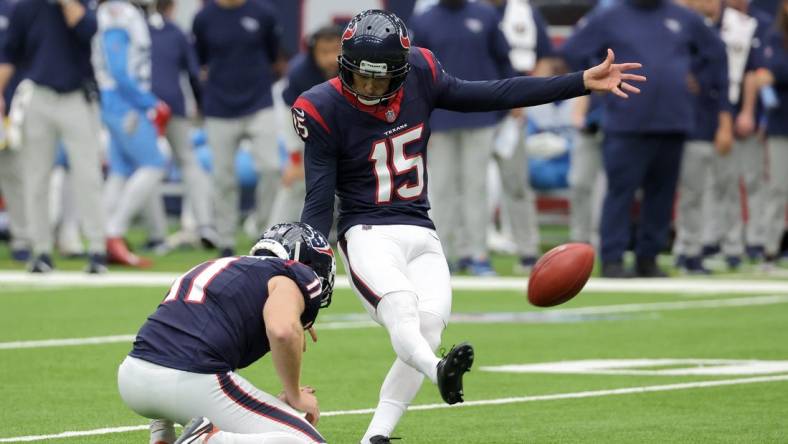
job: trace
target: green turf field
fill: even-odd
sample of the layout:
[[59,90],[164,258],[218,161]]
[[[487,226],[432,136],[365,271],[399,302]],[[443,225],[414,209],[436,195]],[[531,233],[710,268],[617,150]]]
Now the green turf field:
[[[788,442],[788,367],[763,375],[750,371],[705,375],[663,375],[654,372],[685,368],[696,369],[703,364],[647,363],[630,374],[493,373],[480,368],[486,366],[598,359],[719,359],[788,361],[788,295],[755,305],[765,294],[715,295],[628,293],[586,293],[557,310],[530,308],[516,291],[456,291],[453,312],[467,315],[474,323],[452,323],[444,335],[445,347],[467,339],[477,348],[474,370],[466,376],[466,401],[474,405],[445,409],[435,387],[426,384],[413,404],[427,407],[409,412],[396,430],[406,443],[595,443],[686,442],[773,443]],[[101,344],[23,348],[10,342],[132,335],[162,297],[167,288],[133,287],[97,288],[0,288],[0,372],[3,376],[0,403],[0,442],[17,442],[23,437],[105,429],[113,433],[56,439],[52,443],[148,443],[145,430],[118,432],[117,427],[145,425],[146,421],[124,407],[116,390],[116,368],[130,348],[127,341]],[[310,346],[305,358],[303,381],[316,387],[324,415],[318,427],[330,443],[357,443],[372,415],[347,411],[375,407],[379,386],[394,356],[382,328],[343,328],[342,321],[365,320],[360,304],[348,290],[337,290],[332,306],[319,317],[321,323],[331,322],[334,329],[318,329],[319,343]],[[280,391],[268,357],[240,373],[268,392]],[[519,322],[484,319],[482,313],[532,313]],[[736,307],[717,306],[724,300],[738,300]],[[594,312],[573,310],[585,306],[602,307]],[[683,302],[669,310],[661,308],[665,302]],[[628,311],[602,309],[632,304]],[[477,403],[486,400],[504,400],[502,404]]]

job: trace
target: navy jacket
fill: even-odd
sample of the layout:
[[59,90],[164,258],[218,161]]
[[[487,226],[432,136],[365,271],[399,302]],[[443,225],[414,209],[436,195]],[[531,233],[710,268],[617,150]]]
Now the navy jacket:
[[[8,28],[10,21],[11,10],[16,3],[10,0],[0,0],[0,64],[10,63],[2,49],[4,47]],[[6,106],[6,113],[10,111],[11,101],[16,87],[23,77],[23,67],[17,66],[14,74],[7,85],[5,90],[0,92],[3,96]]]
[[203,112],[205,116],[228,118],[245,116],[272,105],[271,85],[273,80],[272,63],[278,58],[281,30],[274,8],[266,0],[248,0],[241,6],[229,9],[221,7],[209,0],[205,6],[195,17],[193,24],[194,42],[199,63],[208,67],[208,77],[203,89]]
[[693,129],[694,109],[687,84],[687,77],[693,67],[699,69],[709,64],[719,63],[718,38],[696,13],[667,0],[663,0],[659,7],[648,9],[637,8],[628,2],[622,2],[592,13],[581,21],[576,31],[568,40],[561,51],[572,68],[581,69],[602,61],[608,48],[612,48],[616,55],[616,62],[639,62],[643,64],[642,74],[648,76],[648,82],[640,86],[641,94],[631,94],[629,100],[621,100],[611,94],[604,97],[605,111],[602,127],[608,132],[675,133],[689,134]]
[[[490,80],[511,77],[515,74],[509,60],[510,47],[498,26],[500,19],[498,11],[493,7],[482,2],[470,2],[457,10],[437,4],[420,15],[412,17],[409,26],[413,34],[413,45],[429,49],[440,59],[447,73],[466,80]],[[485,127],[496,124],[501,117],[500,113],[460,113],[444,110],[438,110],[432,115],[431,123],[433,130],[440,131]]]
[[581,72],[550,78],[523,77],[494,81],[464,81],[447,74],[433,54],[428,49],[411,47],[409,58],[411,69],[400,92],[385,105],[366,108],[345,92],[338,78],[320,84],[300,96],[293,106],[294,127],[305,143],[306,200],[301,220],[324,234],[329,232],[333,221],[334,195],[340,197],[338,231],[340,237],[353,225],[411,225],[435,228],[429,217],[427,162],[426,148],[431,131],[430,116],[435,108],[464,112],[492,111],[536,105],[586,94]]
[[316,85],[325,81],[326,78],[309,53],[300,53],[290,61],[287,75],[288,83],[287,87],[282,91],[283,100],[288,106],[292,106],[299,95]]
[[81,88],[88,82],[94,82],[94,75],[91,63],[91,40],[97,29],[95,11],[88,0],[79,0],[87,8],[84,17],[72,28],[68,27],[59,4],[45,0],[25,0],[17,3],[11,14],[4,49],[6,60],[17,67],[24,67],[26,77],[38,84],[62,93],[75,91]]

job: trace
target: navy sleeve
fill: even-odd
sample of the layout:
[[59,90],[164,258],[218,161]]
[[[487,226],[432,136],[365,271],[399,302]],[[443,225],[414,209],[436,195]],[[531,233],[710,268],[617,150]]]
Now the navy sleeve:
[[719,50],[721,41],[720,37],[711,28],[705,24],[699,16],[693,15],[691,21],[693,41],[694,57],[698,58],[697,62],[698,66],[721,66],[722,59],[726,58],[726,54]]
[[265,11],[263,23],[265,23],[265,28],[263,33],[264,41],[263,43],[266,49],[270,62],[274,63],[278,60],[281,43],[282,28],[279,24],[281,21],[277,19],[276,12],[271,8],[266,8]]
[[589,68],[592,60],[605,60],[607,45],[604,33],[605,25],[603,15],[593,11],[580,20],[574,32],[561,48],[560,53],[569,66],[574,70],[579,70]]
[[202,16],[199,12],[195,17],[192,25],[193,43],[195,53],[197,57],[198,65],[208,65],[208,53],[205,38],[203,34]]
[[775,32],[776,36],[770,39],[770,43],[768,48],[765,52],[766,56],[766,65],[773,75],[775,80],[775,86],[780,87],[784,87],[788,86],[788,48],[785,47],[782,41],[782,35]]
[[498,20],[494,17],[492,17],[492,23],[490,27],[491,31],[490,40],[490,52],[498,67],[500,78],[514,77],[517,73],[512,66],[509,56],[511,48],[505,36],[498,25]]
[[719,103],[719,108],[720,112],[734,112],[734,107],[730,100],[729,93],[729,75],[727,53],[725,45],[720,39],[720,44],[718,47],[718,51],[720,55],[717,59],[717,65],[715,69],[718,75]]
[[300,97],[295,102],[292,109],[294,129],[305,143],[304,158],[306,193],[304,206],[301,217],[301,221],[310,225],[327,237],[332,227],[337,175],[337,150],[330,136],[330,131],[312,103]]
[[547,26],[543,17],[536,6],[532,6],[532,12],[534,23],[536,27],[537,33],[536,58],[537,60],[549,57],[553,57],[555,55],[553,46],[549,36],[547,33]]
[[80,1],[85,8],[85,14],[75,26],[74,25],[73,31],[82,43],[90,44],[92,39],[98,28],[97,17],[96,19],[95,10],[87,0]]
[[518,77],[489,81],[467,81],[456,78],[446,73],[432,53],[424,50],[425,57],[431,57],[430,65],[435,76],[434,95],[436,107],[453,111],[466,112],[477,112],[503,110],[538,105],[571,98],[587,94],[583,80],[583,71],[561,76],[547,77]]
[[181,69],[186,72],[187,72],[190,85],[196,102],[199,108],[201,102],[201,86],[199,76],[200,67],[193,46],[189,44],[189,41],[184,33],[178,29],[180,43],[182,47],[182,54]]
[[4,47],[2,48],[4,57],[7,62],[15,65],[19,65],[23,62],[25,47],[26,36],[28,35],[29,22],[26,13],[32,3],[30,2],[24,2],[17,5],[13,8],[9,17],[8,27],[6,33],[6,39]]

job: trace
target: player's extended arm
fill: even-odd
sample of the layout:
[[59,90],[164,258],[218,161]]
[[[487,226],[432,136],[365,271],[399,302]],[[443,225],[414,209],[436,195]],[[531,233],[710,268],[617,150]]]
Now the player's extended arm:
[[127,57],[130,39],[126,31],[119,29],[110,29],[105,31],[102,37],[102,44],[108,68],[117,85],[119,93],[136,108],[140,110],[147,110],[155,107],[157,103],[156,97],[149,92],[142,90],[139,86],[128,74],[128,62]]
[[455,111],[471,112],[499,110],[538,105],[571,98],[586,94],[590,91],[611,92],[623,98],[629,97],[624,91],[639,93],[639,89],[631,85],[629,81],[646,81],[645,77],[625,72],[630,70],[642,68],[639,63],[614,64],[615,58],[613,51],[609,49],[607,57],[601,64],[587,70],[566,75],[545,78],[537,77],[518,77],[496,81],[466,81],[446,76],[446,87],[438,94],[436,106]]
[[272,358],[277,373],[283,385],[286,402],[291,406],[306,413],[313,418],[316,424],[319,413],[316,398],[310,393],[301,390],[300,383],[301,362],[303,350],[304,337],[300,317],[305,308],[304,297],[294,281],[284,276],[277,276],[269,280],[268,285],[269,296],[263,309],[263,317],[270,346]]

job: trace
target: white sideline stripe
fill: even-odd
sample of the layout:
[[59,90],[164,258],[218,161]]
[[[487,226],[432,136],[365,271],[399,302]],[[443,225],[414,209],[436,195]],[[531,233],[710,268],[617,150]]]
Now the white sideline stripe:
[[[674,302],[629,304],[583,307],[536,312],[503,313],[503,315],[520,315],[516,316],[495,317],[475,319],[472,313],[454,313],[450,322],[472,324],[499,323],[516,322],[532,318],[547,322],[571,315],[608,314],[662,311],[668,311],[701,308],[716,308],[770,305],[788,303],[788,295],[775,295],[771,296],[748,297],[725,299],[680,301]],[[135,335],[117,335],[111,336],[4,342],[0,342],[0,350],[9,349],[20,349],[116,343],[129,343],[135,340]],[[378,327],[377,323],[370,320],[348,320],[341,321],[318,323],[315,327],[319,330],[340,330]],[[359,314],[362,318],[368,315]],[[499,313],[489,313],[494,315]]]
[[0,343],[0,350],[7,349],[19,349],[68,346],[74,346],[96,344],[121,343],[129,343],[135,340],[136,335],[116,335],[114,336],[93,337],[81,338],[51,339],[47,340],[17,341]]
[[[634,292],[700,294],[713,293],[722,294],[741,293],[745,294],[758,293],[788,293],[788,280],[765,280],[664,278],[660,279],[620,279],[592,278],[584,288],[583,292],[618,292],[625,293]],[[19,271],[0,271],[0,290],[7,285],[20,285],[36,287],[86,286],[91,287],[125,286],[140,287],[170,287],[181,273],[157,272],[119,272],[115,271],[102,275],[89,275],[82,272],[70,271],[56,271],[43,275],[35,274]],[[527,278],[513,277],[478,278],[479,277],[458,276],[451,279],[452,287],[456,290],[494,291],[498,290],[525,291],[528,282]],[[350,285],[346,275],[337,275],[335,288],[350,289]]]
[[[410,406],[407,410],[429,410],[510,404],[530,402],[588,398],[617,395],[636,394],[736,385],[772,382],[788,381],[788,375],[705,381],[614,389],[517,397],[470,401],[455,405],[439,404],[427,404]],[[9,442],[23,442],[84,436],[100,435],[133,431],[146,430],[149,425],[106,428],[84,431],[70,431],[57,434],[0,438],[0,443]],[[356,415],[362,415],[374,413],[374,408],[366,409],[343,410],[320,413],[322,417]]]

